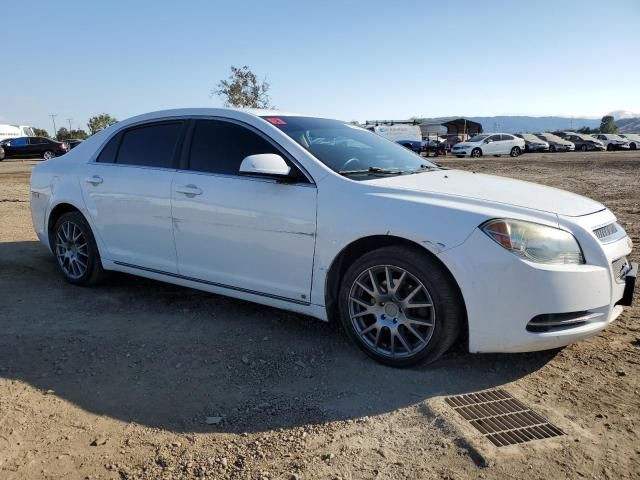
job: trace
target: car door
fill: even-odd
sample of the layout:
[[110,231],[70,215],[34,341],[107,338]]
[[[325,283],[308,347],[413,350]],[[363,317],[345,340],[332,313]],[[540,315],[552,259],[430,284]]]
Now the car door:
[[28,153],[29,144],[28,137],[18,137],[10,140],[4,147],[6,156],[20,156],[27,155]]
[[[291,157],[260,132],[243,124],[226,120],[200,119],[193,122],[190,145],[184,159],[184,170],[177,172],[173,182],[172,197],[175,241],[180,275],[231,289],[308,304],[310,295],[316,228],[316,188],[310,178],[300,170]],[[281,155],[291,167],[293,180],[285,183],[275,178],[243,176],[239,174],[240,164],[247,155],[273,153]]]
[[512,148],[516,146],[516,142],[515,137],[506,134],[502,134],[500,144],[500,154],[510,154]]
[[170,273],[177,273],[177,266],[171,212],[171,186],[181,145],[185,121],[173,120],[139,125],[124,130],[112,137],[94,161],[86,164],[80,177],[85,201],[95,230],[105,245],[107,258],[121,265]]
[[500,135],[492,135],[487,139],[487,143],[483,147],[483,153],[486,155],[497,155],[500,149]]

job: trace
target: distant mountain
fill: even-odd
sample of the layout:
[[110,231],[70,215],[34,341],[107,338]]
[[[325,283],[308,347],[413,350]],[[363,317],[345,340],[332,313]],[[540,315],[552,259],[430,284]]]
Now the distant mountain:
[[[519,116],[491,116],[487,117],[457,117],[460,118],[466,118],[473,121],[481,123],[485,132],[491,132],[496,131],[514,133],[528,132],[532,133],[545,131],[568,130],[572,129],[576,130],[582,127],[596,128],[600,126],[600,120],[596,119],[549,116],[545,117]],[[437,120],[444,117],[434,119]]]
[[613,116],[615,120],[628,119],[640,117],[640,113],[636,113],[626,110],[617,110],[607,114],[607,115],[612,116]]
[[618,127],[619,133],[636,133],[640,132],[640,116],[633,118],[625,118],[618,120],[615,122]]

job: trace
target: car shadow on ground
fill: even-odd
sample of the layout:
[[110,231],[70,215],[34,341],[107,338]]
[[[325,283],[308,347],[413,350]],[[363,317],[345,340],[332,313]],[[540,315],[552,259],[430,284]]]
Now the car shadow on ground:
[[22,381],[94,413],[125,421],[180,432],[220,431],[231,432],[260,431],[381,414],[419,403],[436,396],[465,393],[502,385],[542,368],[556,352],[506,355],[473,355],[454,351],[433,365],[400,370],[378,365],[352,346],[331,325],[296,314],[194,290],[114,273],[104,285],[87,289],[66,284],[57,271],[52,255],[36,242],[0,243],[0,377]]

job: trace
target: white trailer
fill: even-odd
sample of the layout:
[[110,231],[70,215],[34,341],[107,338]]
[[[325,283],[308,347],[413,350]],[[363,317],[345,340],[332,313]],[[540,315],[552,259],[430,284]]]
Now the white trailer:
[[6,139],[29,136],[35,136],[35,134],[32,127],[23,125],[0,124],[0,141],[6,140]]

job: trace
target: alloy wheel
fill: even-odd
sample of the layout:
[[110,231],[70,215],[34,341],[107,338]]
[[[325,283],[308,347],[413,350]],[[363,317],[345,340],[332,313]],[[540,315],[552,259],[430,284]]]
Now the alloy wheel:
[[43,157],[45,160],[49,160],[55,157],[55,155],[53,152],[49,151],[45,151],[43,155]]
[[413,356],[425,349],[433,335],[435,326],[435,311],[432,299],[425,285],[407,270],[393,265],[379,265],[367,269],[358,276],[351,287],[348,298],[349,316],[355,332],[367,347],[374,352],[390,358],[404,358]]
[[66,275],[73,279],[78,279],[82,277],[86,274],[89,260],[88,247],[87,241],[80,226],[72,222],[68,221],[61,224],[56,232],[55,245],[56,253],[56,257],[60,266]]

